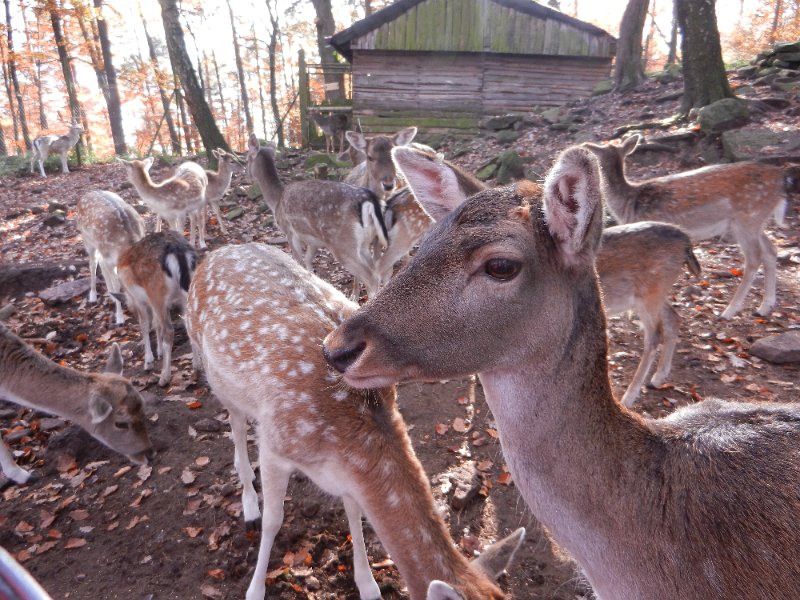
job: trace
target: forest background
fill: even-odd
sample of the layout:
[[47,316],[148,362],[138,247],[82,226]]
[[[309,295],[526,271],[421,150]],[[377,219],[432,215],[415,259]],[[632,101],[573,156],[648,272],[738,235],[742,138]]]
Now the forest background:
[[[165,4],[177,7],[188,53],[216,125],[231,149],[243,150],[249,129],[264,139],[299,144],[298,81],[298,53],[302,48],[309,63],[320,62],[320,37],[337,31],[392,2],[380,0],[170,0],[3,0],[5,12],[0,34],[3,89],[0,98],[0,156],[27,154],[32,139],[47,133],[65,134],[75,113],[79,114],[89,158],[104,159],[115,154],[190,153],[203,147],[184,102],[167,46],[162,11]],[[717,0],[716,9],[724,58],[729,63],[748,60],[777,41],[796,41],[800,35],[800,0]],[[642,40],[645,71],[663,69],[676,33],[672,0],[650,0]],[[542,2],[618,35],[620,21],[628,1],[547,0]],[[108,110],[115,111],[112,87],[116,87],[121,125],[116,132]],[[318,102],[324,98],[324,82],[312,80],[312,94]],[[77,106],[70,107],[68,88],[72,85]]]

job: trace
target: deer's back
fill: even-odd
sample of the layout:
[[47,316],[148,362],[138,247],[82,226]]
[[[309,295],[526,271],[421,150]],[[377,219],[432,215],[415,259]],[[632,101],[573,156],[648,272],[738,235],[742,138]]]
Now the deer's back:
[[143,220],[131,206],[116,194],[106,191],[91,191],[79,198],[77,205],[78,216],[77,226],[84,239],[94,247],[98,248],[102,255],[109,257],[117,253],[118,249],[127,247],[141,239],[145,233],[145,228]]
[[324,241],[345,232],[336,230],[337,227],[350,227],[355,223],[361,223],[361,208],[366,201],[376,204],[376,210],[380,210],[375,197],[368,189],[341,182],[318,180],[310,180],[293,183],[287,186],[279,210],[278,222],[282,221],[292,228],[293,232],[302,235],[308,235]]

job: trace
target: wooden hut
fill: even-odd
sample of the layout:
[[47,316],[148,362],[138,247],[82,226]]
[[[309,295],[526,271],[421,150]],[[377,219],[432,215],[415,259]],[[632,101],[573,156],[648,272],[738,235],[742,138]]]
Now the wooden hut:
[[529,0],[398,0],[392,4],[331,37],[329,43],[352,64],[353,116],[370,132],[390,131],[413,124],[425,129],[474,130],[482,116],[529,110],[536,106],[553,106],[589,94],[598,82],[609,76],[616,40],[604,30]]

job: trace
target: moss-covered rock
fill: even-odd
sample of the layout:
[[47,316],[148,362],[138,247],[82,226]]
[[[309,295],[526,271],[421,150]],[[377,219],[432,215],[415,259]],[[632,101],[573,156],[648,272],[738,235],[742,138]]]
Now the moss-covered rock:
[[518,179],[524,178],[525,165],[519,154],[514,150],[509,150],[498,156],[497,161],[498,166],[495,178],[498,184],[504,185]]
[[698,123],[702,131],[708,134],[713,133],[717,133],[742,126],[749,121],[749,110],[744,102],[735,98],[725,98],[700,109],[698,116]]
[[608,79],[602,81],[595,85],[591,93],[592,96],[597,96],[607,94],[614,90],[614,83],[612,79]]
[[507,129],[496,132],[495,138],[499,143],[504,144],[509,144],[514,142],[518,140],[524,133],[521,131],[511,129]]
[[494,162],[490,163],[485,165],[478,170],[475,175],[479,180],[484,181],[492,178],[495,174],[499,166]]

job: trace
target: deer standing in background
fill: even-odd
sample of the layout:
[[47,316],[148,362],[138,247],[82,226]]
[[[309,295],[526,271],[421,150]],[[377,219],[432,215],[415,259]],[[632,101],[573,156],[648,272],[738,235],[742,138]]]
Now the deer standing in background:
[[[699,275],[700,268],[692,248],[691,240],[681,229],[671,224],[654,222],[643,222],[603,229],[596,265],[603,294],[606,313],[612,315],[632,311],[638,315],[644,338],[643,353],[636,371],[622,399],[623,403],[630,408],[636,400],[661,347],[657,369],[649,384],[657,388],[664,383],[671,370],[672,359],[679,335],[679,318],[669,301],[673,286],[686,267],[693,275]],[[414,192],[428,198],[451,194],[453,202],[462,201],[477,192],[487,189],[484,184],[439,156],[417,148],[403,147],[392,151],[399,170],[406,175]],[[427,207],[435,219],[443,219],[448,213],[437,204],[428,204]],[[390,251],[394,242],[404,239],[402,228],[397,233],[390,228]],[[387,224],[393,222],[392,215],[386,215]],[[393,195],[387,202],[387,214],[392,201]],[[384,275],[386,282],[391,275],[390,271]]]
[[339,112],[332,112],[327,115],[323,116],[318,108],[312,108],[307,112],[311,118],[324,134],[326,145],[326,153],[330,154],[335,152],[335,145],[338,140],[340,154],[344,149],[344,138],[348,123],[348,118],[346,114]]
[[68,133],[62,136],[50,135],[42,136],[34,139],[32,143],[32,150],[30,172],[34,173],[34,163],[38,162],[39,170],[42,177],[46,177],[43,165],[50,154],[59,154],[61,159],[62,167],[62,173],[68,174],[69,172],[67,161],[67,156],[69,152],[78,142],[83,131],[81,126],[73,123],[70,128]]
[[391,156],[392,147],[408,145],[417,133],[417,127],[408,127],[398,132],[392,136],[378,135],[367,138],[362,133],[347,131],[345,135],[352,148],[365,154],[366,160],[356,165],[347,176],[344,181],[351,184],[370,189],[379,198],[383,199],[394,190],[397,180],[397,174]]
[[221,248],[208,255],[198,269],[188,295],[187,324],[197,368],[202,366],[211,389],[228,410],[235,450],[234,463],[243,487],[242,504],[246,524],[257,524],[259,509],[247,447],[247,420],[256,425],[263,506],[260,547],[255,571],[246,595],[247,600],[263,600],[270,549],[283,521],[283,505],[290,476],[296,470],[305,474],[326,493],[342,497],[352,538],[355,583],[363,600],[376,600],[382,596],[371,572],[362,534],[362,515],[366,515],[406,582],[411,600],[441,600],[480,600],[504,598],[492,580],[503,571],[521,542],[525,530],[519,530],[470,563],[458,552],[434,503],[426,475],[416,457],[397,406],[394,386],[371,390],[357,390],[342,384],[326,365],[319,349],[324,336],[358,308],[334,287],[305,270],[279,249],[256,243]]
[[637,135],[626,139],[622,144],[599,145],[588,143],[582,145],[598,157],[602,169],[604,195],[608,208],[621,223],[649,220],[665,221],[679,225],[694,241],[730,234],[739,246],[745,262],[743,279],[720,318],[731,319],[741,310],[759,267],[763,265],[765,278],[763,299],[756,312],[763,317],[769,315],[776,303],[777,251],[763,229],[771,214],[781,226],[787,202],[787,188],[791,180],[782,167],[752,162],[716,165],[638,182],[630,182],[625,175],[625,157],[633,153],[642,138]]
[[198,225],[203,229],[200,238],[205,240],[208,206],[212,208],[221,232],[227,236],[227,230],[219,207],[219,203],[225,195],[230,185],[233,172],[241,168],[236,157],[232,154],[220,149],[212,149],[212,153],[219,163],[216,171],[206,170],[208,182],[205,195],[206,204],[202,207]]
[[148,157],[142,161],[117,159],[125,167],[128,179],[134,186],[141,199],[156,215],[156,233],[161,231],[161,219],[167,221],[172,229],[182,235],[187,214],[190,218],[190,244],[195,247],[195,231],[199,232],[199,248],[205,248],[204,229],[199,226],[199,210],[203,208],[206,202],[206,191],[208,184],[208,178],[204,169],[199,165],[190,161],[185,162],[178,166],[173,176],[159,183],[154,183],[149,174],[154,158]]
[[[104,445],[126,456],[134,463],[145,464],[154,455],[146,429],[142,398],[130,382],[121,376],[123,367],[122,357],[118,344],[113,345],[104,373],[88,374],[56,364],[37,352],[6,327],[0,323],[0,398],[31,408],[68,419],[82,427]],[[33,474],[17,465],[5,444],[0,442],[0,466],[7,477],[18,484],[28,482]]]
[[259,147],[257,138],[251,134],[247,159],[247,173],[257,181],[280,229],[286,235],[293,257],[313,272],[313,260],[319,248],[326,247],[340,264],[353,275],[353,298],[358,299],[359,282],[363,282],[369,295],[373,295],[380,286],[380,274],[377,270],[371,249],[372,242],[377,238],[384,249],[388,246],[388,236],[382,216],[381,206],[373,193],[368,190],[341,182],[322,180],[297,181],[284,186],[280,180],[275,164],[273,147]]
[[118,260],[118,275],[125,292],[125,297],[137,314],[143,340],[145,370],[152,370],[154,361],[150,338],[151,325],[155,323],[157,355],[164,360],[158,384],[163,388],[171,382],[171,359],[174,331],[170,315],[171,307],[178,306],[182,315],[185,309],[185,299],[196,263],[196,252],[178,232],[171,230],[147,235],[141,240],[127,249]]
[[450,379],[478,372],[514,480],[529,507],[555,542],[575,558],[598,598],[636,600],[707,600],[711,598],[788,598],[800,591],[800,530],[796,525],[800,501],[800,404],[706,401],[683,407],[664,419],[646,419],[622,407],[612,394],[608,373],[605,319],[594,263],[602,232],[601,180],[596,158],[585,148],[570,148],[558,157],[542,188],[527,182],[482,192],[462,202],[451,185],[439,197],[417,197],[424,206],[435,204],[454,213],[435,226],[409,264],[374,298],[325,339],[324,350],[330,363],[344,373],[344,383],[363,389],[401,381]]
[[88,303],[97,302],[96,283],[96,274],[98,262],[108,290],[116,305],[115,320],[117,325],[123,324],[125,320],[121,302],[112,294],[120,292],[120,285],[116,270],[118,261],[121,254],[145,235],[144,221],[133,208],[119,196],[111,191],[89,191],[80,197],[77,203],[77,227],[82,237],[89,259],[89,266],[91,282]]

